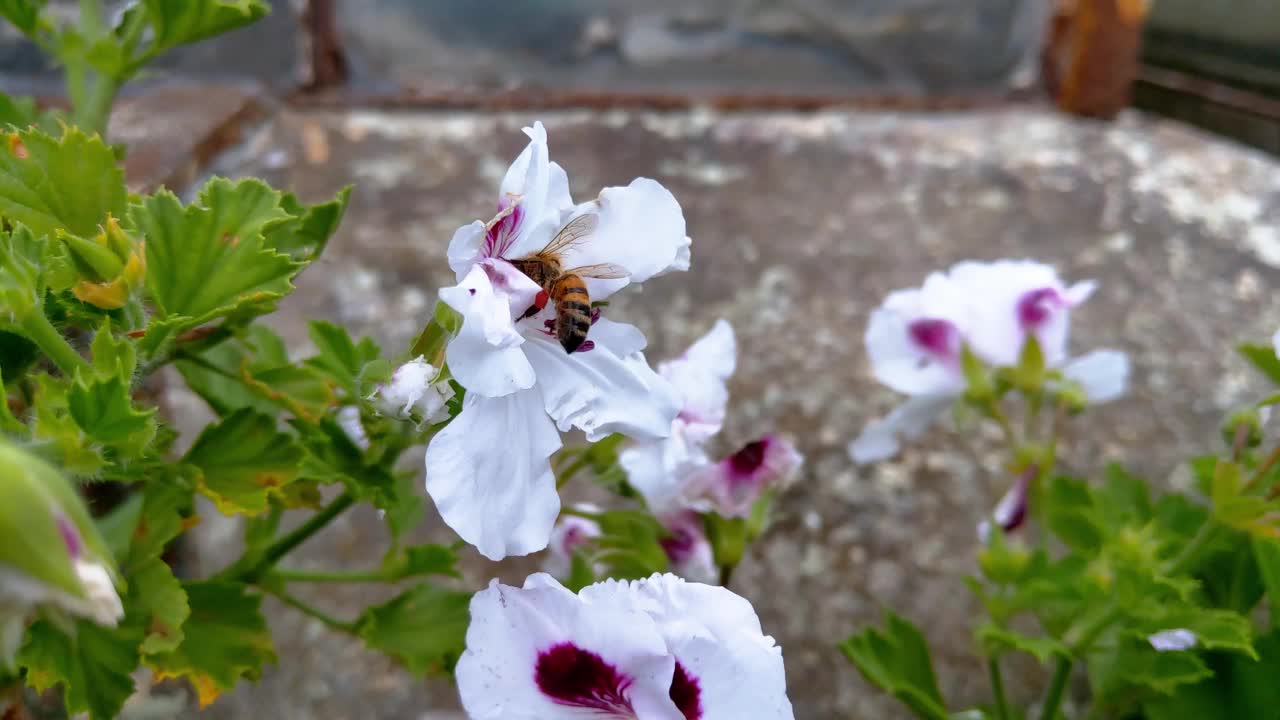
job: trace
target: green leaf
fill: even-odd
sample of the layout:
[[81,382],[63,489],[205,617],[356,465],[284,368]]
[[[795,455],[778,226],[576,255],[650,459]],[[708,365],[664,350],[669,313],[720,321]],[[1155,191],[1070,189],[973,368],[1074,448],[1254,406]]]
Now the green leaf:
[[56,239],[61,231],[86,238],[95,235],[109,214],[121,218],[126,206],[126,190],[122,171],[112,150],[99,137],[87,135],[74,127],[67,127],[59,140],[34,128],[9,133],[0,144],[0,218],[9,223],[23,223],[36,235]]
[[1042,665],[1055,657],[1070,657],[1071,651],[1062,641],[1046,636],[1034,637],[996,626],[988,622],[979,626],[975,634],[986,656],[995,657],[1010,651],[1032,654]]
[[1246,614],[1252,611],[1264,594],[1265,588],[1259,565],[1251,546],[1251,537],[1248,533],[1226,529],[1218,532],[1217,541],[1204,552],[1198,562],[1194,573],[1200,581],[1203,594],[1208,604]]
[[184,208],[175,195],[163,190],[130,208],[130,218],[137,231],[146,238],[147,272],[146,281],[160,320],[173,319],[177,326],[155,328],[169,334],[232,314],[247,316],[272,310],[277,300],[292,290],[291,277],[303,266],[266,245],[262,233],[268,226],[291,217],[280,207],[280,194],[257,180],[243,180],[235,184],[217,177],[207,184],[194,203]]
[[132,342],[126,337],[115,337],[111,331],[111,321],[106,319],[95,334],[91,347],[94,370],[101,378],[119,377],[130,381],[136,368],[136,355]]
[[106,463],[99,446],[88,436],[70,413],[67,399],[71,384],[69,380],[54,378],[48,375],[38,375],[33,378],[35,390],[32,408],[34,413],[33,438],[37,443],[33,449],[71,474],[93,476],[100,472]]
[[268,5],[260,0],[143,0],[149,22],[155,35],[149,52],[153,54],[159,53],[180,45],[191,43],[228,32],[261,19],[270,11]]
[[1212,672],[1198,653],[1187,651],[1172,651],[1160,652],[1153,649],[1145,639],[1122,637],[1115,648],[1107,652],[1093,654],[1088,665],[1091,684],[1096,695],[1106,704],[1136,689],[1167,695],[1174,693],[1180,686],[1196,683],[1211,676]]
[[24,34],[31,36],[40,26],[40,13],[47,0],[0,0],[0,14]]
[[[0,92],[0,126],[10,126],[16,129],[22,129],[34,126],[50,134],[59,134],[61,130],[61,122],[57,111],[41,111],[32,97],[14,97]],[[5,0],[0,0],[2,6]]]
[[320,354],[306,360],[306,364],[322,372],[345,390],[350,398],[359,398],[363,396],[360,385],[365,366],[379,358],[380,350],[372,339],[364,338],[357,344],[353,342],[344,329],[325,321],[312,321],[309,327],[309,336]]
[[886,609],[884,630],[869,628],[843,642],[839,647],[867,680],[904,703],[916,716],[929,720],[944,720],[948,717],[945,703],[939,690],[925,639],[918,629],[908,621]]
[[11,328],[20,330],[22,322],[35,313],[41,312],[46,284],[45,279],[45,269],[48,257],[47,246],[24,226],[18,225],[9,232],[0,231],[0,324],[8,324]]
[[1274,383],[1280,385],[1280,359],[1276,356],[1274,348],[1269,345],[1243,344],[1237,347],[1237,351],[1248,361]]
[[269,246],[300,261],[311,261],[322,253],[332,235],[336,232],[344,215],[351,191],[349,186],[339,192],[333,200],[310,206],[300,203],[294,195],[286,193],[282,198],[282,206],[294,219],[276,226],[267,232],[266,240]]
[[220,694],[233,688],[242,677],[252,680],[260,678],[263,666],[276,661],[270,634],[260,610],[261,596],[250,591],[246,585],[228,582],[205,581],[184,583],[191,614],[183,627],[183,637],[179,646],[170,652],[150,656],[146,663],[157,671],[157,678],[172,677],[186,677],[195,688],[200,707],[207,706]]
[[399,578],[404,578],[420,575],[437,575],[461,577],[456,567],[457,557],[453,550],[443,545],[431,544],[406,548],[398,573]]
[[155,654],[177,650],[183,638],[183,626],[190,613],[185,591],[166,563],[158,558],[152,558],[139,567],[128,579],[130,591],[128,601],[130,609],[147,618],[147,634],[139,649],[145,654]]
[[139,662],[139,645],[143,639],[144,632],[141,625],[127,619],[117,628],[102,627],[83,620],[74,622],[70,636],[45,619],[36,623],[28,630],[28,639],[19,656],[19,663],[27,669],[26,682],[41,693],[58,684],[65,685],[67,709],[73,713],[88,712],[92,720],[108,720],[115,718],[135,688],[131,674]]
[[1019,387],[1027,391],[1035,391],[1044,385],[1046,366],[1044,355],[1038,339],[1034,334],[1028,332],[1021,351],[1016,375]]
[[607,576],[620,579],[634,579],[647,577],[656,572],[666,572],[668,565],[668,557],[660,542],[667,532],[650,513],[630,510],[616,510],[601,513],[594,518],[600,527],[601,533],[593,542],[598,549],[591,557],[592,564],[599,563],[608,568]]
[[242,409],[204,430],[183,460],[201,470],[199,489],[213,500],[221,511],[228,514],[258,514],[268,509],[268,497],[297,478],[304,453],[291,436],[278,432],[273,419],[249,409]]
[[1105,470],[1105,481],[1096,491],[1096,503],[1107,526],[1116,527],[1127,525],[1143,525],[1153,518],[1153,507],[1150,499],[1149,484],[1145,479],[1131,474],[1119,463],[1110,463]]
[[252,362],[253,347],[244,342],[237,340],[224,342],[198,354],[182,355],[174,364],[190,389],[206,401],[219,416],[226,416],[238,410],[248,408],[263,414],[273,416],[279,413],[279,406],[263,395],[244,383],[240,371]]
[[1275,718],[1280,704],[1280,684],[1274,681],[1280,674],[1280,634],[1274,631],[1257,639],[1256,645],[1260,659],[1256,662],[1238,654],[1210,653],[1207,660],[1214,677],[1192,685],[1183,685],[1171,696],[1152,697],[1143,702],[1143,710],[1148,720],[1181,720],[1185,718],[1200,720],[1234,720],[1246,718]]
[[423,584],[407,591],[385,604],[367,609],[357,621],[357,632],[369,647],[395,657],[415,674],[450,672],[465,647],[465,634],[470,621],[469,612],[470,594]]
[[118,375],[105,380],[87,379],[78,376],[71,386],[68,396],[68,407],[77,424],[93,439],[111,446],[117,447],[130,456],[140,454],[156,433],[155,408],[139,411],[133,408],[129,384]]
[[1046,502],[1047,522],[1053,533],[1065,544],[1075,550],[1088,554],[1096,552],[1101,546],[1106,529],[1101,525],[1089,486],[1083,481],[1056,475],[1050,482]]
[[1253,537],[1251,540],[1254,559],[1259,570],[1269,604],[1272,627],[1280,626],[1280,543],[1273,539]]

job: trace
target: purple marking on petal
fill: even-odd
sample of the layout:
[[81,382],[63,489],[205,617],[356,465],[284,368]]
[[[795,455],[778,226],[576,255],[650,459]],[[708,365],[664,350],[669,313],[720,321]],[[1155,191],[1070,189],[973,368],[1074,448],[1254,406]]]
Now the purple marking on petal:
[[768,443],[768,439],[762,439],[747,444],[728,458],[729,465],[736,475],[749,475],[757,471],[764,462]]
[[590,320],[591,324],[593,325],[598,322],[602,315],[602,311],[600,307],[596,307],[592,309]]
[[595,348],[595,344],[592,340],[585,340],[579,347],[575,352],[587,352]]
[[[518,199],[505,198],[499,204],[499,212],[500,218],[487,230],[482,252],[482,257],[488,258],[495,257],[503,258],[517,234],[523,214],[522,206],[518,204]],[[509,207],[511,212],[506,212]],[[513,202],[517,203],[512,207]]]
[[699,720],[702,716],[702,710],[700,702],[700,685],[697,679],[691,675],[681,663],[676,661],[670,692],[671,698],[686,720]]
[[908,325],[908,332],[915,343],[927,353],[939,358],[952,358],[956,353],[957,347],[958,333],[954,325],[948,321],[939,319],[922,318],[914,321]]
[[1019,323],[1024,330],[1035,329],[1047,321],[1055,307],[1061,307],[1064,303],[1063,299],[1056,289],[1050,288],[1042,288],[1025,293],[1018,301],[1017,308]]
[[554,318],[550,319],[544,320],[544,326],[547,330],[551,331],[555,330],[556,324],[556,320]]
[[58,515],[56,519],[58,528],[68,552],[72,560],[76,559],[81,555],[83,548],[82,542],[77,528],[64,516]]
[[477,291],[473,288],[470,288],[469,290],[469,294],[474,296],[476,292]]
[[1016,530],[1024,523],[1027,516],[1029,501],[1029,484],[1039,471],[1036,466],[1031,466],[1020,475],[1010,489],[997,504],[992,513],[992,518],[1001,528],[1006,533]]
[[540,691],[558,705],[594,710],[621,717],[634,717],[634,710],[625,692],[634,681],[603,659],[600,655],[578,647],[572,643],[566,642],[552,646],[538,655],[535,668],[535,681]]
[[696,546],[697,539],[688,528],[668,528],[669,534],[661,538],[659,542],[672,565],[681,565],[691,556]]

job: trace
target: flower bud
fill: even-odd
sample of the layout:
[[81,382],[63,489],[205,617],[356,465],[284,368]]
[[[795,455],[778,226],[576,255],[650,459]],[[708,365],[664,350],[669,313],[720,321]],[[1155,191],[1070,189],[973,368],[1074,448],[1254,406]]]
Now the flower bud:
[[146,268],[144,243],[127,236],[115,218],[108,216],[99,234],[89,240],[65,234],[60,237],[68,249],[80,279],[72,286],[72,292],[79,300],[103,309],[117,309],[124,306],[133,292],[143,284]]
[[1242,436],[1246,447],[1253,448],[1261,444],[1263,440],[1262,427],[1265,421],[1263,414],[1257,407],[1249,406],[1235,411],[1227,418],[1222,427],[1222,435],[1228,446],[1234,447],[1238,436]]
[[70,483],[55,469],[13,445],[0,440],[0,667],[11,666],[28,617],[37,609],[84,617],[99,624],[114,626],[125,614],[114,583],[115,571],[111,558],[92,520]]
[[415,415],[424,423],[437,423],[448,418],[447,402],[453,397],[454,392],[447,382],[439,381],[439,371],[425,360],[423,356],[419,356],[396,369],[389,382],[378,386],[373,397],[380,411],[387,415],[404,419]]

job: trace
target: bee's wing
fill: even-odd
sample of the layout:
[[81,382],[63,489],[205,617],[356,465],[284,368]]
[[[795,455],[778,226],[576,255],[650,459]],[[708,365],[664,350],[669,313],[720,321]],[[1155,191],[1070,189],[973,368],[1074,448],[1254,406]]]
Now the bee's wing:
[[566,270],[561,274],[573,274],[585,278],[608,279],[622,279],[630,277],[630,273],[625,269],[616,265],[605,263],[578,267],[572,269]]
[[540,253],[547,254],[558,254],[577,243],[595,231],[599,223],[599,217],[594,214],[584,214],[573,219],[564,226],[550,241]]

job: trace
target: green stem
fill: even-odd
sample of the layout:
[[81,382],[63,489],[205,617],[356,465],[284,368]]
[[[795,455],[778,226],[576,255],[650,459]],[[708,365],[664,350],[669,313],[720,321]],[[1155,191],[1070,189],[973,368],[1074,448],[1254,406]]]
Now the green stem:
[[37,308],[30,313],[21,325],[23,333],[38,346],[63,374],[73,377],[78,370],[88,377],[93,373],[88,363],[67,341],[49,321],[47,317]]
[[721,587],[728,588],[732,579],[733,574],[736,568],[736,563],[734,564],[725,564],[720,566],[719,571],[719,584]]
[[370,583],[393,582],[399,579],[400,573],[398,567],[387,570],[357,571],[316,571],[281,569],[277,569],[270,572],[267,577],[285,582],[318,583]]
[[589,464],[590,460],[584,452],[583,455],[574,460],[565,467],[557,476],[557,489],[561,488],[574,478],[574,476]]
[[1007,441],[1012,448],[1017,448],[1019,444],[1016,434],[1006,416],[995,399],[991,398],[986,405],[992,419],[995,420],[1002,430]]
[[1040,715],[1040,720],[1055,720],[1072,670],[1072,659],[1064,657],[1060,657],[1057,662],[1048,692],[1045,697]]
[[997,720],[1009,720],[1010,716],[1003,683],[998,657],[992,657],[988,659],[988,670],[996,707],[996,716]]
[[335,518],[354,504],[356,499],[353,493],[346,491],[341,495],[310,518],[296,529],[275,541],[263,553],[261,559],[248,569],[236,573],[236,578],[245,582],[254,583],[273,567],[282,558],[328,524]]
[[268,589],[267,591],[282,602],[319,621],[332,629],[349,634],[356,634],[357,630],[356,623],[343,621],[318,609],[287,593]]
[[98,0],[79,0],[80,16],[80,26],[85,36],[94,40],[102,32],[103,22],[102,9]]
[[569,506],[561,506],[560,515],[565,515],[578,517],[594,521],[598,521],[603,513],[593,512]]
[[1193,569],[1201,554],[1213,541],[1217,534],[1217,526],[1211,518],[1206,520],[1197,533],[1171,562],[1168,570],[1168,574],[1177,574],[1188,572]]
[[107,124],[116,95],[120,87],[119,80],[89,71],[87,79],[89,87],[87,93],[82,93],[79,101],[73,100],[72,123],[88,133],[96,133],[105,140],[107,133]]

